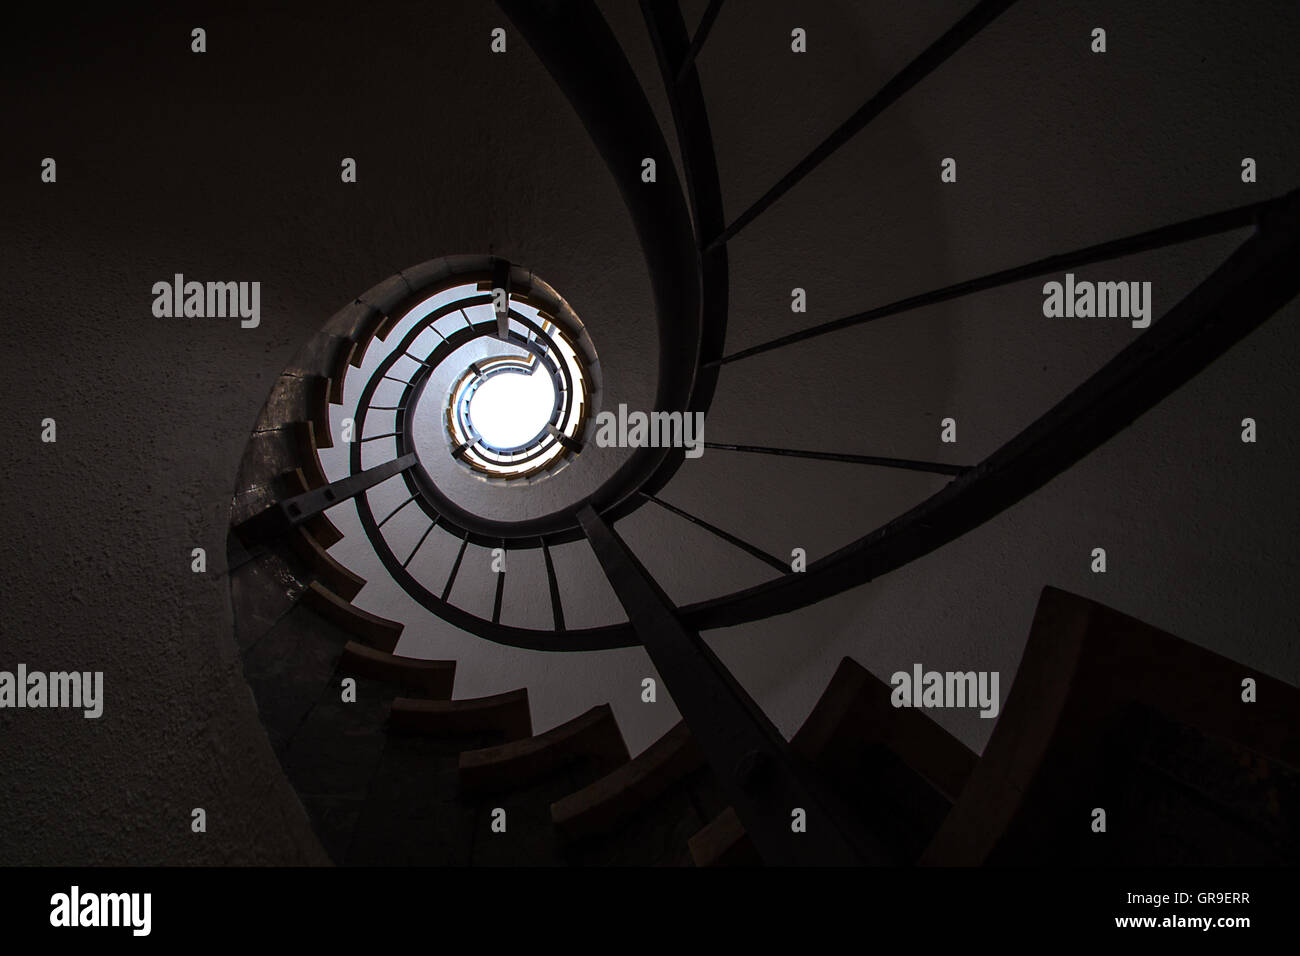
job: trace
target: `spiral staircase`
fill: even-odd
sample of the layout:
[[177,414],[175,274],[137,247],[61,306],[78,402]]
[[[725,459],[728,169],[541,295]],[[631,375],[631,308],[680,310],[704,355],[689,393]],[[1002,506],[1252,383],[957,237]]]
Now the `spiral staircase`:
[[[597,486],[544,515],[488,517],[453,500],[423,461],[412,417],[428,383],[468,348],[507,345],[550,362],[570,342],[590,378],[560,382],[552,439],[560,458],[581,452],[601,399],[597,324],[587,333],[556,290],[522,266],[493,255],[457,255],[404,268],[337,312],[276,381],[245,451],[234,498],[228,556],[237,641],[265,729],[327,852],[337,864],[515,865],[974,864],[993,862],[1287,862],[1296,859],[1297,742],[1295,689],[1106,608],[1050,587],[1044,591],[1019,672],[990,743],[980,757],[920,711],[890,705],[890,687],[848,657],[789,743],[703,640],[699,632],[785,614],[860,585],[937,549],[1013,505],[1115,435],[1284,305],[1300,287],[1300,197],[1296,193],[1078,249],[894,302],[728,354],[728,242],[825,159],[1011,6],[1010,0],[978,3],[750,208],[726,220],[696,59],[722,6],[712,0],[692,36],[675,2],[641,4],[672,112],[684,183],[638,79],[593,4],[499,3],[572,104],[618,185],[647,259],[660,333],[655,409],[705,414],[727,365],[814,337],[1021,280],[1251,225],[1255,231],[1233,255],[1108,364],[985,460],[965,465],[761,446],[708,444],[716,452],[797,456],[943,475],[948,484],[920,505],[800,570],[660,496],[684,462],[681,448],[632,449]],[[404,627],[354,603],[368,582],[333,555],[343,538],[333,509],[352,509],[386,574],[425,612],[488,643],[559,655],[644,646],[683,719],[633,758],[607,703],[536,734],[527,685],[480,698],[456,695],[457,662],[395,655]],[[617,532],[618,522],[647,506],[690,522],[766,567],[762,583],[687,606],[675,606]],[[511,624],[503,610],[515,576],[495,572],[490,613],[456,603],[456,582],[497,550],[544,566],[550,627]],[[556,570],[573,549],[592,553],[627,617],[589,626],[565,626],[585,596]],[[1095,806],[1117,807],[1128,839],[1099,844],[1078,821]],[[1258,682],[1260,703],[1247,710],[1230,706],[1245,675]],[[441,581],[418,575],[412,560],[434,552],[448,570]],[[653,190],[640,178],[645,155],[662,157]],[[1178,675],[1158,693],[1142,678],[1160,670]],[[401,524],[410,531],[405,553],[384,535]],[[347,458],[337,475],[321,463],[327,449]],[[471,290],[448,306],[436,298],[452,289]],[[1120,657],[1132,664],[1118,680],[1110,668]]]

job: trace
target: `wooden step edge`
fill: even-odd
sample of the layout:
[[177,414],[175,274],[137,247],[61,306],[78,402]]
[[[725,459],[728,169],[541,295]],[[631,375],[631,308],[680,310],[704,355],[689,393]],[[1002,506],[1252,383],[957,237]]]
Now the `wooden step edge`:
[[[325,512],[321,511],[304,521],[303,526],[321,548],[328,550],[343,540],[343,534]],[[302,485],[303,492],[307,492],[307,478],[303,474],[302,468],[295,468],[294,473],[295,477],[294,482],[295,486]]]
[[552,822],[567,839],[574,840],[611,832],[643,810],[671,787],[706,764],[685,723],[679,722],[639,755],[588,786],[551,804]]
[[371,306],[367,305],[372,311],[361,325],[348,361],[353,367],[360,368],[364,362],[364,358],[370,344],[376,337],[378,330],[387,318],[383,312]]
[[354,600],[366,583],[364,579],[335,560],[316,540],[303,524],[289,530],[286,537],[293,551],[330,591],[346,602]]
[[313,418],[317,409],[325,400],[328,390],[327,377],[314,373],[299,371],[287,371],[281,373],[273,383],[270,395],[259,412],[253,430],[254,434],[268,432],[287,427],[295,422]]
[[384,342],[401,319],[401,314],[396,313],[386,316],[376,329],[375,338]]
[[688,840],[688,849],[696,867],[733,866],[762,866],[762,860],[747,834],[734,808],[729,806]]
[[875,743],[885,748],[950,802],[956,800],[979,757],[922,710],[892,707],[892,687],[849,657],[844,657],[811,712],[791,741],[791,747],[823,771],[834,774],[853,771],[864,748]]
[[495,746],[461,752],[457,768],[462,788],[467,792],[520,786],[583,758],[591,760],[600,771],[606,772],[628,761],[628,751],[609,704],[602,704],[542,734]]
[[351,358],[359,346],[357,342],[348,342],[347,346],[339,347],[326,387],[326,397],[329,405],[342,405],[344,400],[344,387],[348,368],[352,365]]
[[343,334],[322,330],[307,339],[281,374],[293,375],[302,377],[313,376],[327,378],[340,350],[348,347],[352,340]]
[[357,298],[341,308],[326,322],[321,331],[326,334],[354,341],[361,337],[368,323],[374,318],[375,308]]
[[332,448],[333,444],[331,432],[329,402],[321,402],[310,418],[313,430],[314,448]]
[[[321,512],[302,522],[302,525],[321,547],[327,550],[342,540],[344,535],[333,523],[325,512]],[[292,498],[312,490],[303,469],[300,467],[284,473],[278,478],[285,498]]]
[[310,489],[319,488],[329,483],[325,475],[319,457],[316,427],[311,421],[302,421],[291,424],[297,449],[298,467],[303,473]]
[[392,654],[403,629],[402,624],[378,616],[359,608],[345,600],[318,581],[313,581],[303,593],[301,601],[332,623],[374,648]]
[[870,673],[853,659],[845,655],[840,662],[830,680],[805,720],[790,741],[791,747],[809,760],[815,763],[820,759],[851,714],[856,701],[869,685]]
[[399,656],[350,640],[344,647],[339,663],[339,669],[348,674],[381,681],[421,691],[438,704],[450,698],[453,690],[456,665],[454,661],[429,660]]
[[427,700],[423,699],[399,698],[393,701],[388,724],[394,731],[433,736],[450,736],[490,731],[503,733],[505,741],[520,740],[532,736],[531,715],[527,689],[522,688],[498,694],[476,698]]

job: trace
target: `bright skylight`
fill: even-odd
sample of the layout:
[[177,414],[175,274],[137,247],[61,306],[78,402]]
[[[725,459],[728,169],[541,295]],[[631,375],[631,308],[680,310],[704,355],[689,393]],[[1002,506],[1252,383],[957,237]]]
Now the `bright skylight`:
[[555,403],[555,390],[551,378],[545,371],[540,369],[532,374],[508,371],[494,375],[478,386],[470,400],[468,415],[469,421],[487,444],[499,449],[510,448],[527,443],[541,432],[550,420]]

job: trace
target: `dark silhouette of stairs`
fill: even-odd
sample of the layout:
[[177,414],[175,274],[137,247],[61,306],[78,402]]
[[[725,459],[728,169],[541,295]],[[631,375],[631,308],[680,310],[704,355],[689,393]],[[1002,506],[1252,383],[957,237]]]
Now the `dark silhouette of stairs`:
[[[526,688],[482,699],[454,699],[454,662],[415,661],[377,650],[298,600],[277,617],[273,605],[251,601],[249,591],[277,580],[274,561],[263,556],[233,570],[246,674],[271,740],[331,859],[353,865],[754,865],[761,862],[682,723],[630,760],[610,708],[602,705],[542,734],[532,734]],[[1288,862],[1296,860],[1295,810],[1300,793],[1294,733],[1267,729],[1296,714],[1296,690],[1253,673],[1270,705],[1224,720],[1228,703],[1210,713],[1204,700],[1161,710],[1160,700],[1110,702],[1086,681],[1100,677],[1096,658],[1073,657],[1077,681],[1065,684],[1068,708],[1099,700],[1092,720],[1052,721],[1058,682],[1016,683],[983,761],[919,710],[892,708],[889,686],[846,657],[791,744],[888,846],[895,863],[1039,862],[1065,853],[1082,863],[1132,860]],[[1131,639],[1144,633],[1163,653],[1154,663],[1191,660],[1195,684],[1235,686],[1246,669],[1080,598],[1048,588],[1022,665],[1034,672],[1044,656],[1060,661],[1061,615],[1085,615]],[[1157,827],[1135,843],[1090,841],[1085,810],[1100,799],[1125,831],[1141,832],[1129,819]],[[1092,773],[1098,785],[1080,796],[1075,820],[1059,790],[1080,783],[1081,767]],[[343,679],[355,679],[355,702],[343,702]],[[493,833],[492,815],[505,810],[506,832]],[[1037,738],[1041,752],[1026,751],[1026,737]]]
[[[390,279],[337,315],[278,381],[259,418],[239,472],[227,555],[237,644],[267,735],[331,859],[351,865],[754,865],[761,860],[683,722],[631,760],[609,705],[598,706],[542,733],[534,733],[526,687],[480,699],[455,699],[455,663],[393,656],[402,628],[351,603],[366,582],[326,553],[342,536],[324,513],[271,537],[249,534],[252,518],[327,482],[315,449],[328,442],[328,402],[342,399],[341,377],[392,324],[384,304],[399,297]],[[981,758],[919,710],[892,707],[889,686],[846,657],[791,744],[794,751],[879,841],[895,864],[1250,862],[1296,862],[1300,797],[1300,691],[1088,600],[1047,587],[1043,593],[1019,671]],[[1098,839],[1088,825],[1090,808],[1105,805],[1119,839]],[[1257,702],[1242,702],[1244,678],[1256,681]],[[504,833],[492,825],[504,810]]]

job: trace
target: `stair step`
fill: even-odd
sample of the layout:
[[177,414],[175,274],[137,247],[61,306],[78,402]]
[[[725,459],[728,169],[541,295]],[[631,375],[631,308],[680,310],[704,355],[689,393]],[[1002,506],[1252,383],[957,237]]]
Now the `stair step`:
[[[474,805],[477,809],[473,824],[472,865],[477,867],[562,866],[566,861],[560,838],[550,821],[549,808],[553,802],[587,781],[576,774],[581,764],[572,764],[504,791],[466,799],[462,790],[460,802]],[[493,812],[498,809],[505,811],[507,828],[505,832],[493,832]]]
[[344,863],[357,821],[367,799],[387,740],[384,727],[393,690],[386,682],[357,677],[355,700],[344,701],[342,691],[343,668],[341,664],[281,753],[281,763],[310,817],[314,829],[330,857],[336,864]]
[[254,487],[277,488],[283,475],[300,466],[301,448],[300,422],[275,426],[252,434],[242,456],[236,481],[237,497]]
[[283,427],[298,421],[315,420],[318,410],[325,402],[326,380],[320,376],[285,373],[279,376],[257,420],[254,431],[263,431]]
[[459,799],[455,754],[438,748],[438,740],[388,734],[385,738],[382,753],[370,783],[365,803],[357,815],[352,838],[342,861],[350,865],[407,866],[469,866],[476,841],[489,838],[475,832],[476,820],[483,815],[480,808]]
[[553,823],[567,839],[574,840],[611,832],[643,809],[676,783],[704,766],[705,762],[684,722],[679,722],[656,742],[636,757],[582,790],[569,795],[551,806]]
[[319,488],[329,483],[319,460],[317,430],[311,421],[299,421],[287,426],[294,448],[293,466],[302,471],[309,488]]
[[689,839],[688,844],[692,859],[697,867],[718,866],[752,866],[761,865],[761,858],[747,835],[741,822],[733,808],[728,807],[716,818]]
[[440,702],[451,697],[456,667],[455,661],[436,661],[399,656],[350,640],[343,649],[339,666],[344,673],[363,677],[418,691]]
[[[1013,866],[1294,865],[1300,853],[1292,823],[1289,843],[1266,823],[1294,819],[1298,757],[1295,739],[1300,690],[1099,603],[1049,586],[1043,589],[1016,674],[977,766],[919,862],[928,866]],[[1100,840],[1088,827],[1087,809],[1096,806],[1124,808],[1110,817],[1110,836]],[[1257,701],[1242,707],[1239,692],[1246,676],[1256,681]],[[1077,800],[1084,823],[1061,809]]]
[[852,659],[845,656],[812,711],[791,741],[791,746],[826,773],[842,782],[861,776],[863,755],[878,747],[889,751],[951,803],[959,795],[978,759],[974,753],[920,710],[894,707],[891,702],[892,688]]
[[365,347],[352,342],[338,350],[333,368],[331,369],[327,387],[327,395],[328,403],[334,405],[342,405],[345,380],[347,371],[351,363],[351,359],[356,349]]
[[[594,867],[622,866],[653,867],[670,866],[689,867],[694,865],[689,849],[689,839],[707,824],[709,817],[702,814],[695,800],[693,780],[688,778],[669,789],[619,825],[615,831],[575,840],[568,839],[552,826],[559,839],[566,862],[571,866]],[[697,776],[709,771],[697,771]]]
[[[319,447],[331,447],[328,395],[330,386],[328,370],[318,373],[295,371],[286,372],[280,376],[263,408],[256,427],[257,431],[267,432],[288,427],[299,422],[311,422],[314,427]],[[342,343],[343,353],[352,346],[344,340],[330,340]]]
[[346,601],[318,581],[313,581],[303,593],[302,602],[345,631],[359,638],[374,648],[392,654],[403,629],[403,625],[370,613]]
[[343,633],[300,603],[294,607],[269,630],[243,651],[244,674],[254,695],[263,724],[274,747],[280,752],[320,697],[335,671],[347,639]]
[[386,317],[382,312],[374,309],[370,306],[365,306],[372,310],[370,314],[359,328],[355,346],[351,352],[349,362],[353,367],[360,368],[364,362],[364,358],[370,344],[374,339],[380,325],[385,321]]
[[[343,535],[328,517],[327,513],[321,512],[303,522],[302,525],[321,547],[327,550],[343,539]],[[304,494],[311,489],[305,474],[300,466],[280,477],[286,498]]]
[[262,637],[283,617],[293,609],[303,588],[283,558],[273,553],[264,553],[249,557],[237,544],[227,552],[230,559],[238,555],[243,562],[229,572],[232,606],[237,644],[242,653]]
[[376,331],[375,337],[381,341],[385,341],[400,320],[402,316],[396,312],[385,317],[378,327]]
[[[976,763],[977,756],[922,712],[891,705],[892,688],[849,657],[845,657],[790,745],[823,775],[841,802],[842,810],[866,818],[884,847],[901,865],[915,862],[939,828]],[[708,865],[730,865],[731,858],[745,864],[747,852],[757,855],[744,830],[733,808],[729,807],[700,835],[698,852]]]
[[339,350],[351,349],[352,341],[344,337],[326,334],[312,336],[303,346],[284,372],[304,376],[316,376],[324,379],[328,377],[336,362]]
[[542,734],[496,746],[463,752],[459,760],[459,773],[462,789],[468,793],[506,789],[535,779],[579,760],[585,760],[602,772],[608,772],[628,760],[627,748],[609,704],[595,706],[583,714]]
[[867,821],[883,848],[898,864],[912,864],[918,859],[940,827],[978,760],[975,754],[921,710],[892,706],[892,687],[846,656],[790,745],[816,767],[837,794],[843,811]]
[[527,689],[523,688],[496,695],[458,700],[441,699],[435,700],[400,698],[393,702],[389,725],[395,730],[414,734],[447,736],[492,731],[501,733],[508,742],[530,737],[532,733],[531,718]]
[[289,529],[286,537],[290,546],[298,557],[319,579],[324,586],[344,601],[351,602],[366,584],[365,580],[335,560],[308,531],[304,525]]
[[353,342],[368,336],[367,328],[371,329],[383,317],[373,306],[363,303],[358,299],[342,308],[332,316],[321,330],[324,334],[337,336]]

